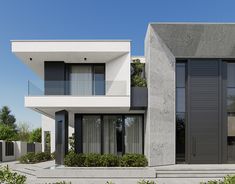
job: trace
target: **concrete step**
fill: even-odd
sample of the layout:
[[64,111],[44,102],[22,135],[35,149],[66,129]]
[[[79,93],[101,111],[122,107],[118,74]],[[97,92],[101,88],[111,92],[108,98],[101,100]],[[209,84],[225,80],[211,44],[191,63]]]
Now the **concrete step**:
[[222,178],[227,175],[235,175],[235,165],[174,165],[170,166],[155,167],[156,177],[159,178]]

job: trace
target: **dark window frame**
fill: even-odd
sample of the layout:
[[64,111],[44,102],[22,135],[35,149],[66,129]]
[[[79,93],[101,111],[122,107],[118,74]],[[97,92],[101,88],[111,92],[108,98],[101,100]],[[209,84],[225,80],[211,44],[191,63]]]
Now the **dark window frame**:
[[[185,128],[185,136],[184,155],[184,161],[182,162],[187,162],[187,127],[188,129],[187,120],[187,65],[188,59],[176,59],[175,68],[175,118],[177,117],[177,114],[184,114]],[[184,95],[185,101],[185,112],[177,111],[177,89],[184,89],[185,91],[185,97]],[[184,64],[185,74],[185,80],[184,87],[178,87],[177,84],[177,64]],[[176,151],[175,159],[176,163],[180,163],[183,161],[179,161],[179,158],[177,156],[177,151],[176,153],[177,147],[177,143],[176,141],[175,144],[175,153]],[[177,141],[177,134],[175,134],[175,140]],[[177,119],[175,119],[175,123],[177,123],[176,120]],[[175,129],[175,133],[177,130],[178,129]],[[177,124],[176,125],[177,127]]]
[[[75,113],[75,116],[79,116],[81,121],[81,125],[80,128],[83,129],[83,116],[100,116],[101,120],[101,154],[104,154],[104,120],[103,122],[104,118],[102,117],[107,116],[113,116],[117,115],[122,116],[122,150],[122,154],[123,156],[126,152],[125,151],[125,117],[128,116],[141,116],[142,120],[142,154],[144,154],[144,134],[145,123],[144,120],[144,114],[138,113],[138,114],[133,113],[129,114],[117,113],[109,113],[111,114],[105,113]],[[75,150],[80,150],[76,152],[80,152],[83,153],[83,133],[82,133],[79,138],[80,139],[82,144],[80,148],[76,148],[77,145],[75,141]],[[75,125],[77,123],[79,123],[75,121]],[[75,136],[76,138],[76,135]]]
[[[92,95],[96,96],[100,96],[93,93],[95,93],[94,84],[94,67],[97,66],[103,66],[104,68],[104,94],[102,95],[106,95],[106,63],[68,63],[66,64],[67,68],[66,73],[66,77],[68,81],[72,81],[71,80],[70,76],[71,72],[73,66],[91,66],[92,70]],[[66,93],[70,95],[70,87],[68,84],[67,86],[66,89],[67,87]]]

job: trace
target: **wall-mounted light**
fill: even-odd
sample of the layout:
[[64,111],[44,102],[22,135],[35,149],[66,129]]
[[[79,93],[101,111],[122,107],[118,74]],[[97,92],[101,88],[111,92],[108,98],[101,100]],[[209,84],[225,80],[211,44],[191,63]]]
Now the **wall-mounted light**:
[[30,56],[29,60],[32,61],[32,58]]
[[84,58],[84,61],[88,60],[86,59],[88,58]]

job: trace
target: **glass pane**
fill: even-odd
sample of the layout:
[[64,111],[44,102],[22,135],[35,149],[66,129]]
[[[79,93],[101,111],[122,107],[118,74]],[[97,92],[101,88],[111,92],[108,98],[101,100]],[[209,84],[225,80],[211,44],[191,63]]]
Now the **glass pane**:
[[101,120],[100,116],[91,116],[85,115],[87,116],[83,116],[83,126],[82,124],[83,130],[83,152],[86,153],[101,153]]
[[228,161],[235,161],[235,115],[233,114],[228,114],[228,135],[227,139],[228,151]]
[[176,112],[185,112],[185,88],[177,88],[176,91]]
[[227,86],[230,87],[235,87],[235,63],[227,63]]
[[235,112],[235,88],[227,88],[227,108],[228,112]]
[[177,63],[176,66],[176,87],[185,87],[185,64],[183,63]]
[[143,123],[142,120],[142,116],[137,116],[131,115],[133,116],[126,116],[125,119],[125,152],[128,153],[135,153],[142,154],[142,149],[143,145],[142,140],[142,127]]
[[104,116],[103,121],[104,119],[104,153],[108,153],[112,154],[121,155],[122,153],[122,116],[118,116],[110,115],[108,116]]
[[92,95],[92,67],[87,65],[80,65],[76,66],[72,66],[71,68],[70,79],[70,91],[71,95],[86,96]]
[[98,64],[98,66],[94,66],[94,94],[97,95],[105,95],[105,67],[102,65],[99,66]]
[[185,160],[185,113],[177,113],[176,116],[176,161],[179,162],[184,162]]

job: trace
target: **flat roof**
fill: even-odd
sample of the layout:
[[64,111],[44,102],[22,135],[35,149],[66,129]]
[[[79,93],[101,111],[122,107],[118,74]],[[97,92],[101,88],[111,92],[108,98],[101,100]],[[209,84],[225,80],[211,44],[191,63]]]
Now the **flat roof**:
[[76,40],[70,39],[72,40],[68,39],[69,40],[65,39],[53,39],[55,40],[51,39],[47,39],[49,40],[10,40],[10,42],[130,42],[133,40],[127,40],[129,39],[125,40],[95,40],[97,39],[91,40]]

